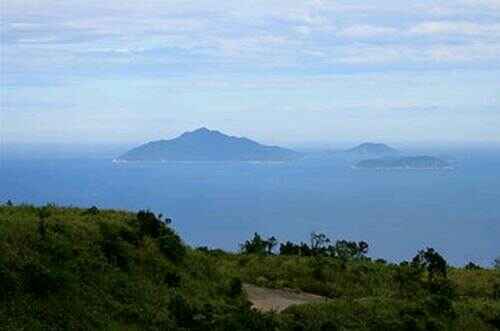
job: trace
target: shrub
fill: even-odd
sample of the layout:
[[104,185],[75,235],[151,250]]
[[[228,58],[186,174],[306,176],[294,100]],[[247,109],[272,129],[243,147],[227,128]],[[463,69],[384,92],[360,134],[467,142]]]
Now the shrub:
[[162,252],[164,256],[174,262],[181,262],[186,254],[186,249],[182,242],[180,237],[172,230],[167,228],[162,236],[158,239],[160,251]]
[[36,296],[46,296],[62,289],[66,284],[67,279],[65,273],[56,270],[52,270],[41,264],[36,262],[30,262],[23,267],[24,289],[27,293],[33,294]]
[[240,245],[242,253],[245,254],[268,255],[271,255],[274,248],[278,241],[273,237],[266,239],[262,238],[258,233],[254,233],[254,237],[250,240],[245,241],[244,243]]
[[180,286],[181,280],[181,276],[176,272],[170,272],[170,271],[165,274],[164,281],[169,287],[174,287],[172,288],[178,287]]
[[464,269],[467,270],[481,270],[482,268],[478,265],[474,264],[476,263],[470,262],[466,265],[465,265]]
[[92,206],[92,207],[84,211],[86,212],[82,213],[85,215],[95,215],[99,214],[99,210],[96,206]]
[[426,250],[422,250],[414,257],[412,261],[412,265],[417,268],[421,268],[427,270],[429,279],[431,282],[434,277],[447,277],[447,263],[445,259],[436,251],[432,248],[427,248]]
[[165,233],[166,225],[160,220],[162,219],[157,218],[155,214],[151,212],[146,210],[147,211],[139,211],[137,214],[137,219],[139,227],[139,232],[141,237],[148,236],[152,238],[157,238]]
[[236,277],[234,277],[230,280],[229,287],[229,295],[231,298],[235,298],[241,296],[243,292],[243,286],[241,279]]
[[0,300],[5,299],[12,295],[17,289],[17,283],[15,277],[15,275],[10,269],[7,265],[6,261],[3,261],[1,254],[0,256],[0,284],[1,288],[0,293]]
[[497,257],[494,261],[494,267],[496,270],[500,270],[500,257]]
[[178,326],[186,328],[192,327],[195,323],[194,319],[195,313],[194,308],[190,305],[188,301],[185,297],[178,293],[176,293],[171,299],[168,305],[168,307],[174,317],[176,321]]
[[129,243],[122,239],[120,235],[120,228],[116,226],[112,226],[110,223],[102,222],[99,223],[100,227],[100,231],[102,235],[102,239],[99,243],[103,254],[106,258],[108,262],[112,265],[116,266],[123,270],[129,270],[130,267],[133,261],[133,256],[132,251],[133,249]]
[[499,280],[493,284],[492,298],[495,300],[500,300],[500,280]]
[[231,313],[218,319],[215,323],[215,330],[230,330],[253,331],[260,331],[267,330],[272,331],[278,329],[279,323],[277,316],[272,313],[262,313],[254,309],[250,309],[247,307],[238,307],[232,310]]

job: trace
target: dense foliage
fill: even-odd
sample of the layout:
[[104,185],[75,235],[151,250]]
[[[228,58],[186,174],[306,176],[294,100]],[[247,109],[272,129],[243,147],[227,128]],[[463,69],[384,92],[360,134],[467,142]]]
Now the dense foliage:
[[[498,330],[500,326],[500,271],[471,264],[464,268],[450,268],[439,253],[430,248],[417,253],[413,260],[396,265],[380,260],[373,261],[366,256],[369,247],[365,242],[332,241],[322,234],[312,234],[310,244],[285,242],[279,245],[277,238],[264,238],[257,234],[243,244],[241,254],[203,248],[193,249],[186,245],[170,226],[170,219],[145,211],[134,213],[111,210],[64,208],[54,206],[36,207],[28,205],[15,206],[9,203],[0,207],[0,330],[11,330],[293,330]],[[280,313],[264,313],[251,308],[242,288],[244,282],[271,288],[290,288],[325,296],[325,301],[290,307]]]

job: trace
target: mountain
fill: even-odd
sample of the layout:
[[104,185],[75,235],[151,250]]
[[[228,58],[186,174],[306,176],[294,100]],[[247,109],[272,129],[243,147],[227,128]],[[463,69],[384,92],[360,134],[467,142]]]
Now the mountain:
[[391,158],[387,158],[373,159],[363,160],[357,163],[355,167],[357,168],[380,169],[419,169],[423,170],[426,169],[442,169],[449,168],[450,164],[447,162],[438,158],[430,156],[411,156],[413,157]]
[[298,158],[300,154],[291,150],[275,146],[267,146],[243,137],[228,136],[218,131],[201,128],[194,131],[184,133],[178,137],[170,140],[160,140],[147,143],[133,149],[118,158],[118,161],[283,161]]
[[400,154],[399,151],[385,144],[379,143],[364,143],[345,151],[349,155],[359,157],[381,157],[396,156]]

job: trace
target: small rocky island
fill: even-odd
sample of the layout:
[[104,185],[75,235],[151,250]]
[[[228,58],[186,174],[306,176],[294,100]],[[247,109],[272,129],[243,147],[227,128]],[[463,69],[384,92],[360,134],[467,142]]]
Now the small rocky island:
[[366,142],[368,143],[363,143],[357,146],[350,149],[344,151],[343,153],[348,156],[355,158],[373,158],[388,157],[392,157],[400,155],[400,151],[397,150],[385,144],[381,143],[376,143]]
[[174,139],[153,141],[137,147],[129,151],[115,160],[119,162],[134,161],[154,161],[158,162],[173,161],[188,161],[192,162],[207,161],[286,161],[299,158],[301,154],[285,148],[263,145],[247,138],[230,136],[215,130],[210,130],[206,128],[201,128],[190,132],[186,132]]
[[408,156],[410,157],[391,158],[387,158],[371,159],[363,160],[357,163],[354,167],[364,169],[403,169],[428,170],[432,170],[447,169],[451,168],[450,164],[447,162],[438,158],[430,156]]

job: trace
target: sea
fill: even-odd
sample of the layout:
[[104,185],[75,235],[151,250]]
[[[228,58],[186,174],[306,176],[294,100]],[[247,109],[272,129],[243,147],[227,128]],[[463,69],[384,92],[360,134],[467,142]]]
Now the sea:
[[369,256],[395,262],[411,259],[421,248],[434,247],[453,265],[459,266],[472,262],[485,266],[491,266],[495,258],[500,256],[500,149],[482,150],[452,151],[453,169],[435,170],[385,170],[355,169],[349,160],[338,157],[307,157],[302,160],[282,163],[250,162],[176,162],[154,163],[141,162],[121,163],[113,162],[113,157],[21,158],[3,156],[0,163],[0,200],[39,205],[50,203],[83,207],[113,208],[134,211],[146,209],[165,215],[173,220],[172,225],[190,245],[237,251],[240,244],[257,232],[265,236],[274,236],[281,241],[308,242],[311,232],[322,232],[333,240],[343,239],[369,242]]

